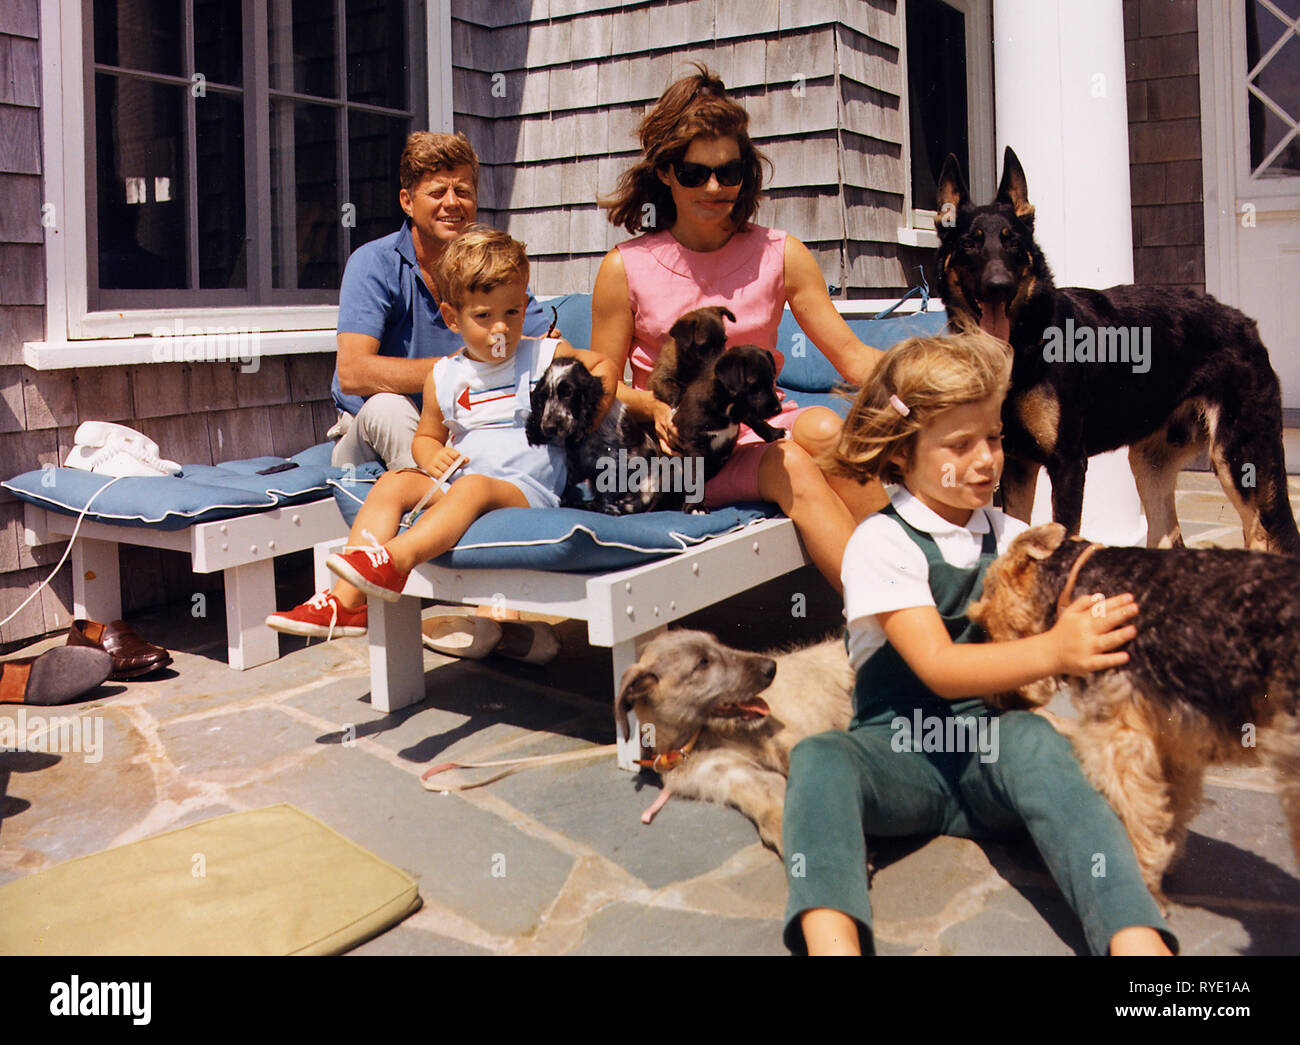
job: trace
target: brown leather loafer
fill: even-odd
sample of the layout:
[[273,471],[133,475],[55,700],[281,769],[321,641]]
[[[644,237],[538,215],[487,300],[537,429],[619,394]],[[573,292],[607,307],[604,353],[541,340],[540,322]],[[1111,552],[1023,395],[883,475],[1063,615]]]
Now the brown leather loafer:
[[100,649],[108,653],[112,659],[113,669],[109,677],[114,680],[134,679],[170,664],[173,659],[167,650],[144,639],[121,619],[106,625],[95,621],[77,619],[69,627],[68,646],[86,646]]

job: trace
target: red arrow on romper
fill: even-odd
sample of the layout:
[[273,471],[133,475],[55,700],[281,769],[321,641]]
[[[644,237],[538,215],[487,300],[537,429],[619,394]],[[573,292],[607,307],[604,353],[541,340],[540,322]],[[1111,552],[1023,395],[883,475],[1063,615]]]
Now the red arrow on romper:
[[515,394],[513,390],[509,391],[502,395],[490,395],[484,398],[476,398],[471,404],[470,390],[466,387],[457,398],[456,402],[463,409],[468,410],[473,406],[477,406],[496,400],[513,398]]

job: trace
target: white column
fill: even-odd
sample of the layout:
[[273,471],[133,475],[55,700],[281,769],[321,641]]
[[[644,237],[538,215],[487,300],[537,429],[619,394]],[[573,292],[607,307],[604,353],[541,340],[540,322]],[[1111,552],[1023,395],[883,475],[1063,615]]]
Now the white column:
[[[1133,281],[1131,214],[1122,0],[993,0],[996,135],[998,163],[1008,145],[1016,152],[1026,173],[1029,199],[1035,205],[1035,233],[1059,286],[1102,288]],[[1124,545],[1145,543],[1146,525],[1125,449],[1091,458],[1087,473],[1081,531],[1092,540]],[[1050,484],[1042,473],[1032,514],[1034,523],[1050,521]]]

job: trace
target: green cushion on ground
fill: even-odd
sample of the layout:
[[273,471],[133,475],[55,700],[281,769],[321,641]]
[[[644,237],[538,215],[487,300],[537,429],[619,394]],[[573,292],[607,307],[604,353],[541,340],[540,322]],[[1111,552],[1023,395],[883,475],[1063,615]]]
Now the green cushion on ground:
[[292,805],[284,804],[220,817],[61,864],[0,887],[0,954],[63,955],[340,954],[394,925],[421,906],[415,880]]

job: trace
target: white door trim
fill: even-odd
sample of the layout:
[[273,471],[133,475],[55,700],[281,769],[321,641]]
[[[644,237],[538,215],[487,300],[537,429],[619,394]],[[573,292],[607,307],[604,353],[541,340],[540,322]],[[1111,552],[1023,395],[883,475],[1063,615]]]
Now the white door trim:
[[1235,89],[1225,90],[1223,85],[1232,83],[1232,36],[1228,4],[1198,4],[1198,36],[1202,158],[1205,270],[1206,292],[1234,307],[1240,303],[1239,266],[1236,231],[1237,221],[1235,151],[1231,105]]

